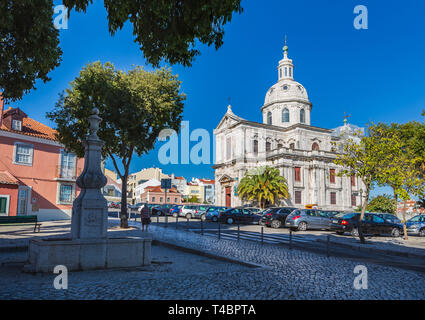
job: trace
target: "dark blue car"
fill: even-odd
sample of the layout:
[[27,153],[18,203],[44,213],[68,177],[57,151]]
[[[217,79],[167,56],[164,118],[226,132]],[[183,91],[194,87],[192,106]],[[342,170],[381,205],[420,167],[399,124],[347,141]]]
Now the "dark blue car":
[[219,221],[217,222],[230,224],[237,223],[243,224],[256,223],[257,223],[257,225],[262,217],[263,216],[258,214],[254,213],[248,209],[244,208],[240,207],[242,208],[232,208],[219,213],[218,220]]

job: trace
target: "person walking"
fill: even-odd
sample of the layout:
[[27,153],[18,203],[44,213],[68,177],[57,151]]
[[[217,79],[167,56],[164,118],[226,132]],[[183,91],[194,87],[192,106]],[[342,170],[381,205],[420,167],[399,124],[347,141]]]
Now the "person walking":
[[145,204],[141,207],[140,211],[141,213],[142,231],[145,231],[146,228],[146,232],[148,231],[148,227],[151,222],[151,212],[147,204]]

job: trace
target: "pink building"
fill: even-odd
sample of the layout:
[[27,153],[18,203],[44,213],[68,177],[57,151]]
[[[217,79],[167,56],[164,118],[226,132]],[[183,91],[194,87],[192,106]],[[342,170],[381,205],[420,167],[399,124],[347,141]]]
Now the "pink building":
[[141,202],[153,204],[173,204],[178,205],[182,204],[181,194],[174,188],[167,190],[167,192],[159,186],[149,186],[144,189],[145,192],[140,195]]
[[84,164],[84,159],[78,159],[74,154],[66,152],[63,146],[55,138],[56,131],[49,127],[30,118],[19,108],[10,108],[3,112],[2,100],[0,102],[0,215],[14,216],[19,215],[37,215],[40,221],[47,220],[70,219],[73,199],[79,194],[79,189],[76,185],[76,179],[82,171]]

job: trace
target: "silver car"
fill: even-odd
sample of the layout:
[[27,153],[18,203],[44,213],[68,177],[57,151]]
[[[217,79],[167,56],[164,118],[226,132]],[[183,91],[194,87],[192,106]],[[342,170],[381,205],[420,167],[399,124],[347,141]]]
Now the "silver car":
[[413,235],[418,235],[422,237],[425,237],[425,215],[419,215],[414,217],[407,221],[406,220],[407,233]]
[[290,228],[294,230],[304,231],[308,229],[329,230],[331,221],[330,218],[331,214],[326,211],[315,209],[297,209],[290,213],[287,217],[285,222],[285,226]]

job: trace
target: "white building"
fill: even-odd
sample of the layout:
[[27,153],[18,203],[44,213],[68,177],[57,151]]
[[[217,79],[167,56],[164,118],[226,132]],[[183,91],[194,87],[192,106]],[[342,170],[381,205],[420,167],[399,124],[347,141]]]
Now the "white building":
[[161,182],[156,179],[151,179],[149,180],[144,182],[136,186],[134,190],[135,203],[140,203],[141,201],[141,195],[144,194],[146,188],[149,187],[160,186],[161,184]]
[[243,204],[237,196],[236,190],[238,183],[248,170],[265,165],[277,168],[288,183],[290,198],[286,200],[282,200],[280,204],[302,207],[308,204],[316,204],[320,207],[344,210],[351,209],[360,205],[360,191],[362,187],[361,180],[356,177],[339,177],[335,175],[339,167],[332,163],[336,157],[336,149],[332,142],[341,142],[347,136],[351,137],[354,131],[362,128],[348,124],[345,119],[345,125],[333,130],[311,126],[311,116],[312,104],[309,99],[305,88],[299,83],[294,80],[294,66],[292,60],[288,58],[288,46],[283,47],[284,58],[280,60],[277,68],[278,74],[278,80],[266,93],[264,104],[261,109],[263,122],[259,123],[246,120],[233,114],[230,104],[226,113],[214,131],[216,138],[215,187],[215,205],[237,206]]

